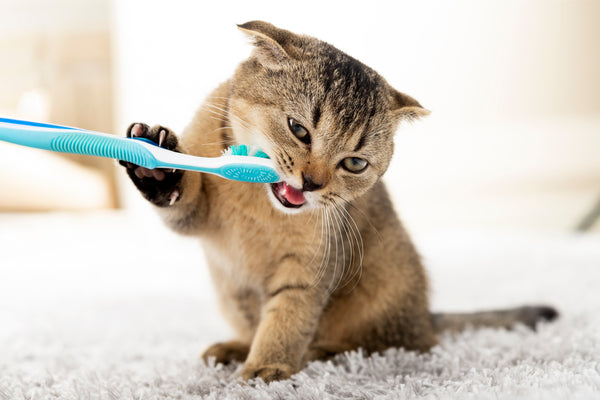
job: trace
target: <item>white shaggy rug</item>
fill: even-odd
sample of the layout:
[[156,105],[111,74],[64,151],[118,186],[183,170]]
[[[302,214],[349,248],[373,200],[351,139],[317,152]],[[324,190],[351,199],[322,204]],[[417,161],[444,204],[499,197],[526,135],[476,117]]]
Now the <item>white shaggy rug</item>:
[[529,399],[600,399],[600,236],[580,236],[448,231],[415,235],[431,274],[433,309],[451,311],[517,305],[523,303],[551,303],[563,313],[557,322],[541,325],[536,333],[520,327],[513,331],[484,329],[444,336],[430,354],[421,355],[396,349],[368,357],[357,351],[339,356],[332,362],[314,362],[290,380],[265,386],[261,381],[249,386],[235,381],[241,366],[204,365],[197,356],[213,341],[227,339],[232,334],[218,314],[196,242],[171,236],[153,222],[119,213],[20,216],[0,215],[0,400],[9,399],[321,399],[400,399],[423,398]]

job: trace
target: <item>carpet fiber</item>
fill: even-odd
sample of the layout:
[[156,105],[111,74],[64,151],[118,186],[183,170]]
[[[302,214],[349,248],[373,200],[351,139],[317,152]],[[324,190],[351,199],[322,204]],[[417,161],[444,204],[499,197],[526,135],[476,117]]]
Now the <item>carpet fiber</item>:
[[[134,250],[120,237],[105,234],[117,227],[136,225],[122,216],[5,217],[0,225],[0,242],[35,241],[36,251],[22,252],[18,244],[4,250],[0,279],[0,357],[0,399],[289,399],[400,399],[425,398],[530,399],[579,399],[600,398],[600,267],[600,238],[596,236],[532,236],[462,232],[416,235],[416,239],[432,275],[432,308],[451,311],[538,302],[554,304],[563,314],[557,322],[539,325],[537,333],[520,327],[512,331],[487,329],[469,330],[457,335],[445,335],[428,355],[395,349],[367,357],[359,351],[338,356],[333,362],[314,362],[290,380],[265,386],[261,381],[247,386],[236,381],[241,365],[206,365],[197,357],[210,342],[230,338],[231,332],[220,318],[204,272],[198,272],[196,244],[158,233],[162,248],[175,249],[176,253],[160,251],[147,255],[157,244],[137,244]],[[54,232],[71,232],[78,245],[67,250]],[[135,264],[126,254],[139,250],[145,259]],[[100,245],[111,251],[88,253]],[[146,232],[142,226],[136,234]]]

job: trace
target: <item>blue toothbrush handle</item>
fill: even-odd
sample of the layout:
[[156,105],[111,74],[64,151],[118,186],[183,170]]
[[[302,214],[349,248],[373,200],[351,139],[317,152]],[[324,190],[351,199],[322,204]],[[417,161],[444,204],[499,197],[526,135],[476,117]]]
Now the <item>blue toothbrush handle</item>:
[[158,163],[154,155],[136,140],[129,139],[91,131],[85,131],[73,128],[44,124],[31,125],[26,123],[22,124],[12,123],[18,120],[8,120],[0,118],[0,140],[25,146],[58,152],[96,156],[111,158],[122,160],[151,169],[156,168]]
[[126,161],[149,169],[153,169],[157,167],[158,163],[154,155],[134,139],[130,139],[114,136],[104,135],[92,132],[74,132],[63,134],[52,139],[50,143],[51,150],[59,152],[106,157]]
[[104,157],[123,160],[148,169],[161,168],[174,168],[216,174],[226,178],[239,181],[271,183],[280,181],[280,179],[271,161],[263,158],[236,155],[211,158],[197,157],[180,153],[176,153],[159,147],[154,143],[144,138],[125,138],[97,132],[63,126],[0,118],[0,140],[30,147],[58,152]]

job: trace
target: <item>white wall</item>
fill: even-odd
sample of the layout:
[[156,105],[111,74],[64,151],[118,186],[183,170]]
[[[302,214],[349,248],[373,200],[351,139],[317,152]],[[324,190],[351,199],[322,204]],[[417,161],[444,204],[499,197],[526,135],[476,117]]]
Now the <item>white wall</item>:
[[598,112],[600,108],[600,51],[597,41],[600,36],[600,3],[596,1],[453,1],[341,2],[305,1],[294,6],[275,1],[199,2],[182,1],[150,2],[139,0],[113,1],[117,30],[115,35],[123,96],[121,100],[123,117],[149,110],[179,123],[183,107],[189,113],[203,95],[219,81],[227,78],[235,66],[249,51],[242,34],[235,29],[235,24],[254,19],[263,19],[296,32],[305,33],[326,40],[378,70],[394,85],[418,98],[433,111],[458,118],[524,116],[564,113]]
[[244,36],[234,25],[253,19],[263,19],[290,30],[319,37],[378,70],[393,86],[415,97],[434,113],[429,120],[401,128],[396,159],[388,175],[392,192],[410,225],[438,228],[453,225],[478,225],[563,230],[573,226],[600,191],[600,162],[590,149],[600,149],[600,51],[600,1],[451,1],[341,2],[305,1],[291,5],[277,1],[214,2],[115,0],[113,4],[115,56],[118,93],[116,105],[118,128],[122,132],[129,122],[138,120],[164,124],[180,131],[211,89],[230,76],[237,63],[251,52]]

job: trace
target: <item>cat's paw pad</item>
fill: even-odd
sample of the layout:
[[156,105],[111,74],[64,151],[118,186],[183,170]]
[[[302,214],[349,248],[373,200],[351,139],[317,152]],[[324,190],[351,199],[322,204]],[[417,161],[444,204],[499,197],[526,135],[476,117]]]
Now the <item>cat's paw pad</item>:
[[243,380],[246,381],[257,378],[261,379],[268,384],[273,381],[288,380],[295,371],[289,366],[284,364],[271,364],[256,367],[252,366],[245,366],[240,375]]
[[211,346],[203,353],[202,357],[207,363],[209,358],[214,357],[216,362],[217,363],[228,364],[233,361],[238,361],[242,362],[246,360],[249,350],[249,345],[236,341],[217,343]]
[[[130,178],[146,199],[158,206],[167,206],[172,205],[181,197],[181,190],[178,186],[180,180],[183,175],[181,171],[160,169],[149,169],[121,160],[118,162],[125,167]],[[149,140],[166,149],[176,151],[178,146],[178,140],[175,134],[169,129],[160,125],[156,125],[152,127],[143,123],[133,123],[128,127],[126,135],[128,137],[141,138]]]

